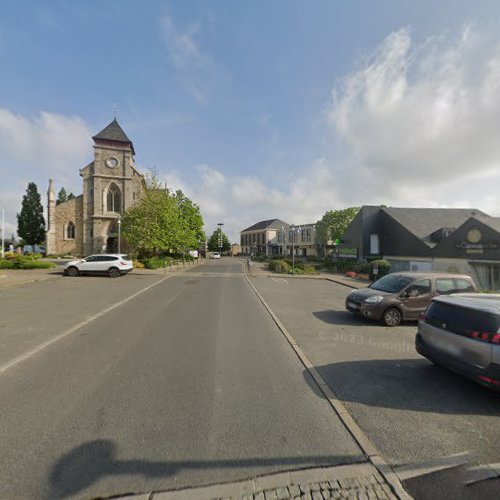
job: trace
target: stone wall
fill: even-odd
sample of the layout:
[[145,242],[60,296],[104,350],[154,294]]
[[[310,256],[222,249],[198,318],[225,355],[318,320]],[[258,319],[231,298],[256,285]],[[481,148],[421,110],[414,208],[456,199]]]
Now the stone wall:
[[[55,237],[55,248],[57,254],[67,253],[78,256],[83,256],[83,196],[81,195],[75,198],[59,204],[55,208],[55,226],[56,230]],[[75,239],[67,238],[67,227],[70,221],[75,225]]]

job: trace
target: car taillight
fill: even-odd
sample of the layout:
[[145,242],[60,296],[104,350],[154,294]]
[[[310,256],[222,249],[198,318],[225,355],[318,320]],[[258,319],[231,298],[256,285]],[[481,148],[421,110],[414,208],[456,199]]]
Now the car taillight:
[[500,334],[496,333],[498,334],[493,334],[492,338],[491,338],[490,342],[494,344],[500,344]]
[[500,385],[500,381],[486,376],[480,375],[479,374],[478,379],[489,384],[497,386]]
[[119,265],[126,266],[127,264],[127,263],[122,261],[118,262],[121,264]]
[[490,343],[496,344],[500,344],[500,334],[498,333],[494,333],[474,331],[466,331],[466,336],[479,340]]

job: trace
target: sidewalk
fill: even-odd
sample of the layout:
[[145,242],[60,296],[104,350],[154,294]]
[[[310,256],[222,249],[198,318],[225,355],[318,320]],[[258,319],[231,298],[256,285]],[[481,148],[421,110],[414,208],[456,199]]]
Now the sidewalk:
[[347,277],[340,274],[336,274],[325,272],[314,275],[290,275],[275,273],[273,273],[267,270],[267,263],[263,262],[258,262],[252,261],[250,272],[246,266],[247,271],[250,276],[261,277],[259,276],[280,278],[301,279],[319,279],[331,281],[354,289],[367,287],[369,283],[365,281],[362,281]]
[[375,467],[368,463],[301,470],[268,475],[249,480],[209,486],[161,492],[148,493],[117,498],[125,500],[264,500],[272,499],[277,500],[301,499],[310,500],[339,499],[343,498],[381,500],[386,499],[409,498],[406,494],[396,495],[378,472]]

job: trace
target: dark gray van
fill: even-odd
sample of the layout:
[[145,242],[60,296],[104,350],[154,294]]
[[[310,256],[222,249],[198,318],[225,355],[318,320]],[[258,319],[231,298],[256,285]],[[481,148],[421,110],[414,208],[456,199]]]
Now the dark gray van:
[[369,287],[352,291],[346,298],[345,306],[348,311],[358,314],[366,318],[381,321],[387,326],[398,326],[402,320],[417,320],[421,312],[425,310],[434,296],[441,295],[448,295],[456,293],[480,292],[473,279],[469,276],[461,274],[402,272],[389,274],[372,283]]
[[420,317],[416,339],[416,350],[421,354],[435,363],[448,368],[495,390],[500,391],[500,294],[461,294],[448,297],[435,297],[431,302],[428,308]]

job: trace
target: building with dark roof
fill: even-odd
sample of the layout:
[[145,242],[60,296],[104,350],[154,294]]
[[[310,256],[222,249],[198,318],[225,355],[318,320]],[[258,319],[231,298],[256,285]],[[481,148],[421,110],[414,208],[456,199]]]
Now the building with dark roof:
[[115,119],[94,137],[94,160],[81,170],[80,174],[83,179],[83,194],[64,202],[56,204],[56,194],[53,180],[49,181],[47,209],[48,219],[48,230],[46,236],[46,250],[48,254],[61,254],[66,253],[80,256],[94,253],[113,252],[117,251],[118,235],[118,221],[121,214],[137,201],[144,188],[144,178],[135,167],[134,160],[135,151],[133,144]]
[[500,218],[492,217],[476,209],[434,208],[407,208],[363,206],[346,231],[336,253],[356,257],[360,260],[370,260],[382,257],[391,263],[391,271],[431,271],[458,272],[472,275],[483,289],[500,290]]

